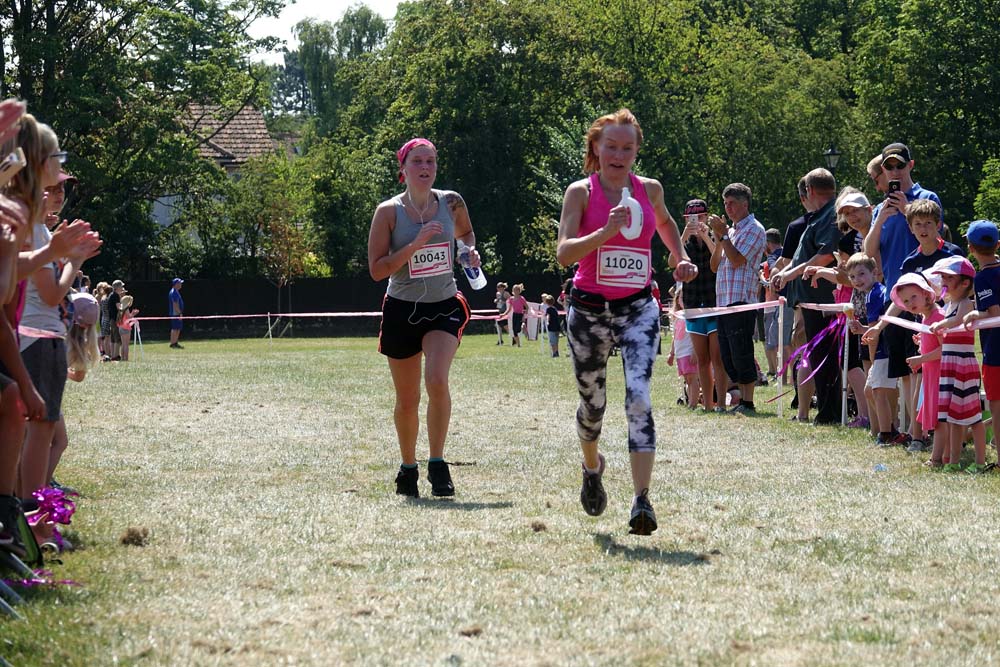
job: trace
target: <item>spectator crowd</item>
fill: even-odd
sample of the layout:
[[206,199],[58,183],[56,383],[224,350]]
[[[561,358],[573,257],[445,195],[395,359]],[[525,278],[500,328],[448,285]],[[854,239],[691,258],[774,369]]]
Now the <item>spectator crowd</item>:
[[[868,163],[868,174],[883,200],[873,205],[857,187],[839,188],[831,171],[819,167],[802,176],[796,189],[804,214],[788,224],[783,239],[778,229],[766,229],[753,215],[751,188],[735,182],[721,192],[726,217],[712,214],[703,198],[687,202],[682,237],[687,255],[699,268],[697,279],[673,286],[673,345],[669,359],[684,379],[684,403],[708,411],[754,415],[754,387],[764,382],[754,354],[754,337],[764,341],[769,377],[780,375],[794,386],[793,420],[808,421],[821,426],[841,423],[842,369],[846,364],[852,428],[868,429],[879,447],[903,446],[910,452],[931,452],[927,466],[978,473],[997,466],[986,462],[986,433],[983,408],[1000,408],[1000,340],[989,327],[980,329],[983,364],[976,362],[974,323],[981,318],[1000,316],[1000,266],[997,225],[985,219],[971,223],[966,236],[975,266],[951,240],[938,195],[913,180],[914,159],[905,143],[891,143]],[[762,334],[754,327],[760,310],[732,308],[781,298],[784,304],[763,310]],[[974,461],[963,467],[960,456],[969,439],[974,443]],[[776,367],[779,345],[786,368]],[[716,307],[708,316],[691,310]],[[845,360],[843,331],[849,328]]]

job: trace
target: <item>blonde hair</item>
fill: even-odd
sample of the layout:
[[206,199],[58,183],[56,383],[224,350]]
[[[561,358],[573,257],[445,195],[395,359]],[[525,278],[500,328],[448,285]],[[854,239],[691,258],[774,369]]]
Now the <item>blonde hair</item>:
[[628,108],[623,108],[613,113],[602,116],[593,122],[586,134],[586,150],[584,162],[584,172],[588,174],[599,171],[599,161],[593,146],[600,138],[605,127],[609,125],[631,125],[635,130],[638,146],[642,145],[643,137],[642,128],[634,115]]
[[96,323],[88,327],[83,327],[74,323],[69,328],[66,338],[67,361],[69,368],[88,371],[93,368],[101,357],[98,345],[99,330]]
[[13,177],[4,189],[4,194],[23,202],[29,209],[28,227],[44,218],[44,188],[42,180],[48,160],[58,147],[58,139],[54,131],[47,125],[40,123],[30,114],[25,114],[21,120],[20,130],[15,140],[16,146],[22,148],[27,165]]
[[512,290],[517,291],[520,293],[524,293],[524,285],[522,284],[515,284],[512,289]]
[[99,299],[107,296],[111,292],[111,288],[110,284],[104,281],[100,281],[95,288],[95,294]]
[[883,173],[882,162],[882,156],[881,153],[873,157],[867,164],[866,169],[870,177],[876,178]]

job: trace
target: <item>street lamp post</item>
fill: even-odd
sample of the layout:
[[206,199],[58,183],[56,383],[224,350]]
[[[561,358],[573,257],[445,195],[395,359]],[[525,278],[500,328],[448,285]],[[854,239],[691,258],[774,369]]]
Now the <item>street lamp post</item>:
[[829,170],[833,173],[835,171],[842,153],[836,148],[834,143],[831,143],[828,149],[824,151],[823,155]]

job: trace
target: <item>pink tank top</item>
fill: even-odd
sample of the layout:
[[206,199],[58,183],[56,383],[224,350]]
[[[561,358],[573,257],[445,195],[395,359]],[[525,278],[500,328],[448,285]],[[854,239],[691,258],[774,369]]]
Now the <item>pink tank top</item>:
[[[643,212],[643,226],[640,235],[635,240],[628,240],[619,234],[615,236],[598,249],[581,259],[573,281],[574,287],[587,292],[598,294],[609,300],[625,298],[641,290],[650,284],[651,274],[651,241],[656,229],[655,213],[641,182],[634,174],[630,174],[631,192],[633,198],[638,201]],[[578,237],[586,236],[605,225],[613,205],[606,200],[597,173],[590,175],[590,197],[581,222]]]

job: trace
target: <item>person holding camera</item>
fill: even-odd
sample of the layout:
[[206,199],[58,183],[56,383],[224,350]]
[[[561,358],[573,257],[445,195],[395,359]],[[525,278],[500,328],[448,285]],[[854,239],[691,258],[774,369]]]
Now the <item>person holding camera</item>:
[[[883,282],[888,295],[903,273],[903,262],[910,254],[917,250],[920,244],[908,225],[905,213],[909,203],[919,199],[931,200],[941,207],[938,195],[914,182],[911,175],[914,164],[909,147],[899,142],[886,145],[881,154],[881,166],[886,179],[888,193],[886,199],[877,205],[873,213],[874,219],[870,230],[864,241],[864,252],[875,259],[883,274]],[[916,345],[913,341],[912,332],[896,325],[888,325],[883,333],[888,353],[888,378],[902,378],[904,395],[909,397],[914,394],[911,377],[911,371],[905,359],[917,354]],[[902,433],[896,444],[908,445],[911,436]]]
[[[692,199],[686,203],[684,214],[685,225],[681,238],[686,253],[698,269],[697,275],[684,287],[684,303],[686,308],[708,308],[716,306],[716,276],[710,265],[712,254],[716,245],[708,226],[708,204],[702,199]],[[716,317],[704,317],[686,321],[686,329],[692,343],[697,361],[704,411],[725,411],[725,399],[729,381],[722,359],[718,338]],[[668,257],[668,266],[673,269],[677,263],[677,257],[671,253]],[[718,406],[712,388],[717,386]]]

